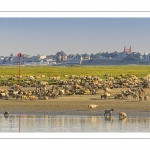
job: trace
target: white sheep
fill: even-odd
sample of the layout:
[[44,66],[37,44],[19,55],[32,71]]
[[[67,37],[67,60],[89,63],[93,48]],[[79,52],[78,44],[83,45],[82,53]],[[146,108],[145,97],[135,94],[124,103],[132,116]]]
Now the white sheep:
[[89,105],[88,104],[88,108],[89,110],[93,108],[95,108],[99,105],[91,105],[93,104]]
[[114,109],[106,109],[104,115],[105,116],[107,116],[108,113],[110,117],[111,115],[113,110],[114,112]]
[[122,116],[122,118],[126,118],[127,116],[128,115],[124,112],[120,112],[119,115],[120,119]]
[[122,116],[122,118],[126,118],[127,116],[125,112],[120,112],[119,115],[120,119]]

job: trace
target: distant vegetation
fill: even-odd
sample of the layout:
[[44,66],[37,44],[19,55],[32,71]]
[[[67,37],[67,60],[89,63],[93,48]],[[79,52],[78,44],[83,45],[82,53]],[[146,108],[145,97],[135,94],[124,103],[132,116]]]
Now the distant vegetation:
[[[68,75],[68,78],[70,75],[87,76],[97,76],[103,79],[106,79],[106,76],[103,75],[107,74],[111,75],[114,77],[124,74],[124,78],[128,77],[131,75],[135,75],[140,78],[145,76],[148,74],[150,74],[150,66],[148,65],[139,66],[137,65],[133,65],[128,66],[21,66],[21,76],[23,76],[22,80],[25,76],[34,75],[32,76],[36,75],[38,76],[45,75],[45,77],[40,79],[43,80],[48,81],[49,79],[49,77],[54,77],[58,76],[62,79],[67,79],[65,75]],[[0,82],[2,81],[6,81],[10,76],[14,75],[18,75],[18,67],[16,66],[0,66],[0,76],[4,76],[4,78],[0,78]],[[12,81],[14,84],[17,80],[16,78],[16,81]]]

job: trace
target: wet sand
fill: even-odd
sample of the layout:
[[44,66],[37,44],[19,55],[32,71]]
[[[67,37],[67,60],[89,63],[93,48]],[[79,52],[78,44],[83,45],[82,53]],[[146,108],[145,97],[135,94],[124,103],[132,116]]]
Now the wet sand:
[[[2,99],[0,99],[0,114],[4,113],[5,111],[9,111],[11,115],[12,114],[20,114],[39,115],[74,115],[99,116],[103,116],[104,114],[104,110],[107,109],[114,109],[114,111],[111,116],[118,116],[119,112],[124,111],[122,112],[126,112],[127,116],[142,117],[150,117],[150,89],[145,89],[146,95],[148,99],[149,100],[145,101],[133,100],[131,97],[123,99],[114,99],[113,97],[116,93],[120,93],[120,90],[127,90],[124,88],[118,88],[116,89],[112,89],[110,98],[105,100],[104,99],[100,99],[100,95],[104,93],[103,90],[99,90],[98,94],[94,95],[89,94],[81,95],[73,95],[67,96],[65,95],[56,99],[50,98],[47,100],[41,100],[37,99],[36,101],[30,101],[29,99],[25,100],[18,100],[14,99],[10,96],[8,100]],[[91,104],[96,104],[99,106],[98,107],[94,109],[88,110],[88,105]],[[32,88],[27,88],[30,89]]]

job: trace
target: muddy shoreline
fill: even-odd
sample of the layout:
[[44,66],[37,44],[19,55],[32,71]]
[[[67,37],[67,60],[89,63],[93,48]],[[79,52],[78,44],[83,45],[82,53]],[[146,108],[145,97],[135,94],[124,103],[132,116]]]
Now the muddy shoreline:
[[[11,113],[9,114],[24,115],[75,115],[96,116],[104,116],[104,113],[105,109],[114,109],[114,111],[111,116],[118,116],[119,112],[126,112],[127,116],[136,117],[150,117],[150,89],[145,89],[146,95],[148,99],[147,101],[140,101],[136,99],[136,100],[130,97],[129,98],[119,99],[114,99],[113,97],[116,93],[120,93],[120,90],[125,90],[127,89],[117,88],[116,89],[112,89],[111,94],[112,96],[108,99],[105,100],[100,98],[100,95],[103,94],[103,90],[99,90],[98,94],[94,95],[91,95],[91,93],[83,95],[73,95],[67,96],[65,95],[56,99],[50,98],[48,100],[44,100],[38,99],[35,101],[30,101],[29,99],[25,100],[18,100],[14,99],[10,96],[8,100],[3,99],[5,98],[0,99],[0,114],[2,115],[5,111],[9,111]],[[96,104],[99,106],[98,107],[94,109],[88,110],[88,105],[91,104]]]

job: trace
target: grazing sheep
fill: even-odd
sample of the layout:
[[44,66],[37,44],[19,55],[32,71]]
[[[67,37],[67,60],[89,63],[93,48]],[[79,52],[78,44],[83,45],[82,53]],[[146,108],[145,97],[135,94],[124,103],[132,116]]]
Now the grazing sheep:
[[118,99],[122,98],[123,100],[124,96],[123,94],[116,94],[114,98],[117,99]]
[[107,88],[104,88],[105,93],[106,92],[110,92],[112,90],[110,89],[106,87]]
[[19,99],[21,100],[22,99],[22,95],[20,94],[16,94],[15,96],[16,100]]
[[45,75],[41,75],[42,78],[46,76]]
[[147,99],[147,97],[145,95],[144,98],[145,102]]
[[104,92],[104,94],[108,97],[110,97],[110,92]]
[[123,96],[127,98],[128,98],[129,94],[130,93],[123,93]]
[[65,92],[64,90],[59,90],[59,95],[63,96]]
[[52,98],[55,99],[53,98],[58,98],[59,97],[58,93],[52,93]]
[[142,95],[143,94],[145,94],[145,92],[143,88],[141,88]]
[[26,95],[22,95],[21,98],[26,100],[27,98],[27,96]]
[[134,93],[132,93],[133,99],[138,99],[138,95]]
[[125,112],[120,112],[119,114],[119,118],[126,118],[127,116]]
[[139,95],[139,101],[142,101],[142,97],[143,96]]
[[114,112],[114,109],[106,109],[104,115],[105,116],[107,116],[108,113],[110,117],[111,115],[113,110]]
[[29,96],[31,102],[31,100],[36,100],[36,97],[34,95],[30,95],[32,96]]
[[103,94],[102,96],[101,94],[101,99],[104,99],[102,98],[106,99],[107,97],[107,95]]
[[7,111],[4,113],[4,117],[7,118],[9,117],[9,111]]
[[7,101],[9,97],[9,96],[10,95],[6,93],[5,97],[6,99]]
[[95,108],[99,105],[95,105],[91,104],[92,105],[88,105],[88,108],[89,110],[93,108]]
[[0,93],[0,98],[2,98],[6,96],[6,93]]
[[48,100],[48,96],[44,96],[44,99],[47,100]]
[[91,93],[92,91],[92,94],[97,94],[96,90],[94,89],[92,89]]

